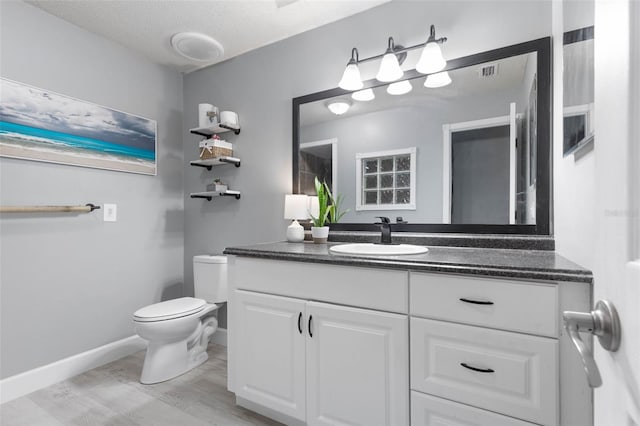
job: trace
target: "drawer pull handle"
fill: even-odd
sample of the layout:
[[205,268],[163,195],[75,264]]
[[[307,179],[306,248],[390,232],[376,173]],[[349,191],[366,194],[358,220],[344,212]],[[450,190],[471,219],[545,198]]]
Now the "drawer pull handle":
[[494,303],[495,302],[487,301],[481,301],[464,298],[459,298],[460,301],[467,303],[475,304],[480,305],[493,305]]
[[304,333],[303,332],[301,323],[302,317],[302,312],[299,313],[298,322],[298,329],[300,334]]
[[308,332],[310,337],[312,338],[313,336],[311,329],[312,317],[312,315],[309,316],[308,325]]
[[494,370],[489,368],[485,369],[474,367],[467,364],[463,362],[459,364],[465,368],[470,369],[470,370],[482,373],[492,373],[496,372]]

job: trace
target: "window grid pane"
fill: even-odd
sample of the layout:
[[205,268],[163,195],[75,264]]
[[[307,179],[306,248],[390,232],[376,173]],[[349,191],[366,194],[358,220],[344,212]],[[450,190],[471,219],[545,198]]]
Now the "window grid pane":
[[366,158],[362,159],[362,181],[364,184],[362,188],[364,204],[371,205],[404,204],[410,204],[411,182],[411,155],[403,154],[398,155],[373,158]]

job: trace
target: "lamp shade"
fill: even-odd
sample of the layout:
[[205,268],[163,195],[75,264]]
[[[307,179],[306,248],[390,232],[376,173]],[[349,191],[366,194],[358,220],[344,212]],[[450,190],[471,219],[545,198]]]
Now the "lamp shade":
[[286,194],[285,197],[285,203],[284,218],[287,219],[298,220],[309,219],[308,206],[308,196],[303,194]]
[[383,82],[391,82],[397,80],[402,77],[404,73],[400,67],[397,57],[393,52],[387,51],[387,53],[383,56],[380,67],[376,76],[376,80]]
[[442,70],[446,65],[446,61],[443,56],[440,47],[437,42],[433,41],[431,42],[427,42],[423,50],[420,58],[416,66],[417,71],[424,74],[428,74],[435,73]]
[[357,101],[370,101],[374,99],[375,95],[372,89],[370,88],[362,90],[352,93],[352,98]]
[[411,83],[407,80],[402,80],[404,81],[397,82],[390,84],[387,88],[387,92],[392,95],[402,95],[407,93],[411,91],[412,87]]
[[359,90],[363,88],[363,84],[358,66],[354,61],[350,61],[350,63],[348,64],[338,85],[341,88],[345,90]]
[[424,86],[430,88],[436,88],[443,87],[451,83],[452,81],[447,71],[439,72],[440,73],[432,74],[428,75],[425,81]]

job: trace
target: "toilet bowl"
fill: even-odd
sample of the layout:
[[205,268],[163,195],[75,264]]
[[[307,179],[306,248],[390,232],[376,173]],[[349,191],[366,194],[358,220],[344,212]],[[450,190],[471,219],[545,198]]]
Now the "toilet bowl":
[[205,362],[208,358],[206,351],[210,337],[218,329],[218,321],[214,315],[220,305],[211,302],[220,303],[226,301],[226,256],[194,256],[194,294],[207,298],[184,297],[154,304],[141,308],[134,313],[133,318],[136,333],[142,338],[148,341],[148,345],[140,380],[144,384],[153,384],[169,380],[187,372]]

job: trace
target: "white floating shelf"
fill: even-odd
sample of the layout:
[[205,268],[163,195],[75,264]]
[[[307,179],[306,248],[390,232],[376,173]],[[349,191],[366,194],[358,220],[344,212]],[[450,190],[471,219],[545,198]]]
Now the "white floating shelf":
[[195,160],[190,162],[191,166],[203,167],[209,170],[214,166],[229,164],[233,164],[237,167],[240,167],[241,161],[239,158],[227,156],[221,156],[223,157],[218,157],[210,159],[200,160]]
[[240,191],[230,190],[222,192],[213,192],[209,191],[207,192],[203,192],[191,193],[190,196],[192,198],[201,198],[206,199],[210,201],[215,197],[228,196],[232,196],[237,199],[241,199],[241,195]]
[[218,125],[209,127],[194,128],[190,129],[190,133],[205,136],[211,136],[215,134],[224,133],[224,132],[233,131],[236,135],[240,133],[240,127],[235,125],[225,124],[223,123]]

